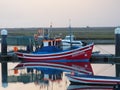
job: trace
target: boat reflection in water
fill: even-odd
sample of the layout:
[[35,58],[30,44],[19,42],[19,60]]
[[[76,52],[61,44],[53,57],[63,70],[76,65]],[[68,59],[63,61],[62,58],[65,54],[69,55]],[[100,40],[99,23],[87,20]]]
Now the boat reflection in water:
[[22,69],[18,71],[16,70],[13,72],[16,74],[9,76],[8,81],[10,83],[14,83],[12,82],[17,83],[15,82],[24,83],[26,86],[26,84],[33,83],[33,85],[34,85],[40,89],[38,90],[67,90],[67,86],[68,87],[70,83],[66,77],[64,73],[54,74],[45,74],[39,70],[33,69]]
[[34,83],[32,84],[34,85],[40,90],[114,90],[112,86],[92,86],[88,85],[90,86],[86,85],[74,85],[72,84],[71,86],[71,84],[65,75],[65,73],[53,74],[45,74],[39,70],[33,69],[22,69],[18,71],[16,70],[14,71],[14,75],[12,75],[8,77],[8,81],[9,83],[13,83],[14,81],[14,83],[18,82],[22,83],[21,82],[25,84],[25,85],[30,83]]

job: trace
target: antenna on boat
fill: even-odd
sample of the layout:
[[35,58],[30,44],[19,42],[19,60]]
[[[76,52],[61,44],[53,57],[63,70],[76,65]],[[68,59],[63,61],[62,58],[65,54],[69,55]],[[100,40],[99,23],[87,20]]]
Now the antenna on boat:
[[50,35],[51,33],[49,32],[52,32],[52,22],[50,22],[50,28],[48,32],[49,36],[50,39]]
[[52,22],[50,22],[50,28],[52,28]]
[[71,19],[69,19],[69,27],[70,39],[70,48],[72,48],[72,35],[71,24]]

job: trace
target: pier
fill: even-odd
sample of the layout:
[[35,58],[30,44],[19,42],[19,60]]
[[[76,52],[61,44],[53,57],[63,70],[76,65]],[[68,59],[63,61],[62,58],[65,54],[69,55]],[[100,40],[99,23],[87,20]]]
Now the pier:
[[[7,45],[21,45],[25,46],[24,45],[26,46],[31,44],[32,38],[33,37],[20,37],[14,36],[9,38],[9,36],[7,39],[7,34],[6,30],[2,31],[1,32],[2,37],[1,42],[1,51],[0,60],[2,71],[2,85],[3,87],[7,87],[8,83],[8,79],[7,78],[8,74],[7,63],[12,62],[21,62],[21,59],[20,61],[16,55],[15,55],[13,51],[7,52]],[[120,77],[120,46],[119,48],[120,44],[120,28],[116,28],[115,31],[115,55],[107,54],[105,54],[93,53],[90,59],[90,62],[96,64],[115,64],[116,66],[116,77]],[[13,40],[15,42],[10,42],[9,40]]]

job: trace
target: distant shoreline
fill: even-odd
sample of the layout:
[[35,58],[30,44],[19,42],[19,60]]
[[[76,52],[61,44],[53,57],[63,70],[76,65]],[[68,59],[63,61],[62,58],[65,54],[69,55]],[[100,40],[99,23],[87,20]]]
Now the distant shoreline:
[[[114,44],[115,42],[115,36],[114,31],[116,27],[72,27],[71,30],[72,30],[72,34],[75,35],[76,38],[74,39],[79,40],[88,41],[92,41],[96,44]],[[36,33],[37,33],[38,30],[41,29],[41,27],[39,28],[6,28],[8,31],[8,37],[11,36],[32,36]],[[52,28],[42,27],[43,30],[44,29],[48,29],[50,34],[50,37],[53,38],[57,36],[62,38],[66,38],[64,37],[70,33],[70,32],[68,27]],[[0,29],[1,31],[3,28]]]

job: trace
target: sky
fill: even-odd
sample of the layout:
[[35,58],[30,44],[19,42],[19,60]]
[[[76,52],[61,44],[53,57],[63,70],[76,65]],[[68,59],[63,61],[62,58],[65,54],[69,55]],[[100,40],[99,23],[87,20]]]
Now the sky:
[[[91,26],[89,27],[98,26],[120,26],[120,9],[119,11],[120,5],[120,0],[0,0],[0,28],[11,28],[30,27],[49,27],[51,23],[53,27],[68,27],[70,23],[72,27],[82,27]],[[70,22],[68,21],[72,21]]]

